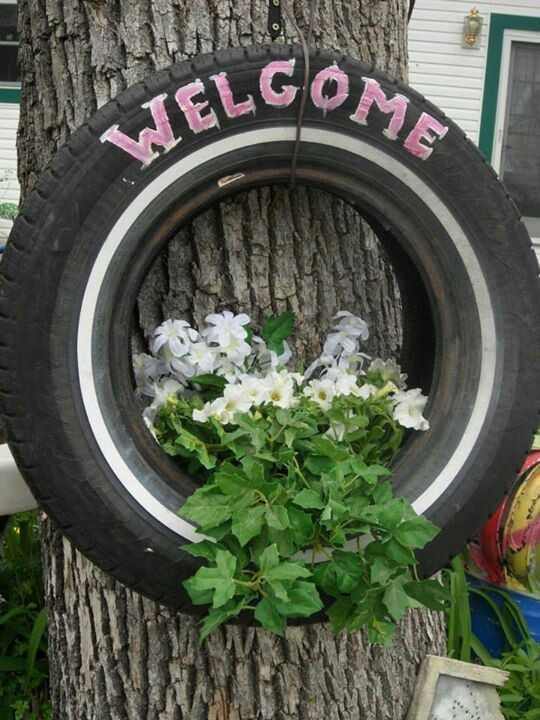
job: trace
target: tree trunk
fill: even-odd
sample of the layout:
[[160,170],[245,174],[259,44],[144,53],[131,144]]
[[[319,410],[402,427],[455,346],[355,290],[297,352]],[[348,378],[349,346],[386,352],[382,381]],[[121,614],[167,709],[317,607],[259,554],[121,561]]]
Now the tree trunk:
[[[122,587],[93,566],[44,522],[43,544],[50,623],[51,692],[57,720],[146,719],[234,720],[291,718],[396,720],[402,718],[409,702],[418,665],[426,652],[444,653],[444,626],[438,614],[412,611],[401,624],[391,649],[370,646],[362,632],[334,637],[326,624],[291,628],[283,640],[257,628],[227,627],[216,632],[199,648],[195,620],[163,608]],[[208,210],[174,240],[152,268],[139,299],[137,344],[160,322],[170,315],[198,322],[209,312],[225,308],[249,312],[256,323],[271,312],[293,309],[300,322],[295,348],[300,358],[314,357],[334,312],[345,308],[365,317],[373,331],[370,352],[386,357],[400,355],[399,298],[391,269],[371,232],[357,213],[330,195],[302,189],[263,188]],[[179,59],[229,46],[266,42],[267,0],[22,0],[21,19],[23,86],[19,148],[21,186],[27,191],[56,148],[93,111],[126,86]],[[406,0],[321,0],[315,22],[314,42],[375,63],[401,78],[406,73]],[[302,29],[307,27],[310,2],[295,0],[294,12]],[[286,41],[297,40],[287,24]]]

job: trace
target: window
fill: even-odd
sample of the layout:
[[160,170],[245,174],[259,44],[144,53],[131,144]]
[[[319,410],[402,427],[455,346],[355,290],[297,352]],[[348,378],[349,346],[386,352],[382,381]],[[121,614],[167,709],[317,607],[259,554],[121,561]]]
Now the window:
[[491,20],[480,137],[480,147],[502,179],[517,205],[530,234],[538,247],[540,236],[540,113],[540,18],[508,15],[493,14]]
[[14,85],[20,83],[20,73],[17,60],[18,46],[17,17],[17,6],[14,0],[13,2],[0,2],[0,84],[4,86]]

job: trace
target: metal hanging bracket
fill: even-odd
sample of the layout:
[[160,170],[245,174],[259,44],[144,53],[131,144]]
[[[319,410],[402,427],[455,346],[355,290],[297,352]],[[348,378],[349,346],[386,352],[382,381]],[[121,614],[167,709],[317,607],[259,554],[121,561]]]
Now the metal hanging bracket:
[[281,0],[269,0],[268,22],[267,29],[272,40],[275,40],[283,32],[283,22],[281,8]]

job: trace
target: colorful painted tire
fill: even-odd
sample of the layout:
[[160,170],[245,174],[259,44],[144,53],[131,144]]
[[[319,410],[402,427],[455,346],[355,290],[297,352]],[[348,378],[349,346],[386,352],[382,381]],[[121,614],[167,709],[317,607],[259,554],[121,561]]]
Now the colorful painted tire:
[[[178,517],[177,510],[196,485],[193,479],[181,475],[144,429],[130,379],[129,330],[134,300],[150,264],[176,228],[205,207],[235,193],[266,184],[288,184],[303,73],[302,55],[297,47],[275,46],[232,50],[174,66],[127,90],[93,116],[60,150],[27,199],[12,234],[2,268],[0,384],[12,451],[41,505],[83,552],[126,584],[169,605],[192,611],[179,582],[193,571],[196,561],[179,549],[194,535],[194,528]],[[395,488],[442,528],[439,537],[419,556],[424,574],[437,570],[474,535],[497,505],[528,449],[538,410],[539,284],[529,238],[504,188],[463,133],[417,93],[361,63],[328,51],[311,56],[311,77],[296,182],[335,193],[356,206],[374,227],[395,265],[404,301],[404,365],[431,396],[428,412],[432,430],[408,441],[394,466]]]

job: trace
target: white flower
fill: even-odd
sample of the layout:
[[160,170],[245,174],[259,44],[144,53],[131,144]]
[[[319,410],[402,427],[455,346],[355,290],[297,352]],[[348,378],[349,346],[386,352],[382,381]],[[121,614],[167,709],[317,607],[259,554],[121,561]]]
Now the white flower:
[[202,410],[193,410],[193,419],[203,423],[210,417],[216,417],[223,424],[229,424],[234,422],[234,417],[235,413],[249,411],[252,405],[251,399],[248,393],[244,390],[240,384],[232,385],[230,384],[225,387],[223,396],[205,405]]
[[230,334],[232,335],[227,336],[227,341],[220,344],[219,351],[224,354],[229,361],[238,366],[242,365],[251,352],[251,347],[244,339],[236,335]]
[[189,326],[189,323],[183,320],[175,320],[167,319],[155,330],[152,348],[153,353],[158,353],[163,346],[167,347],[174,356],[180,357],[186,354],[189,350],[190,344],[198,338],[198,333]]
[[210,346],[205,341],[201,341],[192,344],[189,349],[189,353],[186,359],[191,363],[196,370],[196,374],[202,374],[213,373],[214,370],[217,363],[217,357],[218,349]]
[[347,311],[339,311],[336,315],[334,319],[341,318],[338,325],[339,329],[347,331],[349,335],[358,337],[363,341],[367,340],[369,336],[369,332],[367,324],[363,319]]
[[424,396],[419,388],[415,388],[405,392],[400,392],[395,395],[394,400],[393,416],[398,423],[404,427],[424,431],[429,428],[429,422],[421,415],[427,402],[427,397]]
[[303,389],[303,394],[309,397],[321,407],[321,409],[326,410],[330,409],[332,405],[332,401],[335,396],[335,383],[327,378],[322,380],[313,380]]
[[143,420],[148,429],[158,444],[159,444],[159,440],[158,440],[155,428],[150,417],[143,415]]
[[364,383],[359,389],[357,396],[358,397],[365,400],[368,399],[377,393],[380,390],[377,387],[368,383]]
[[282,408],[289,408],[297,402],[294,396],[294,387],[296,379],[292,374],[285,371],[279,372],[275,371],[271,371],[263,380],[264,385],[268,392],[268,398],[267,402]]
[[165,370],[160,362],[156,358],[144,353],[133,354],[133,370],[138,392],[142,394],[153,396],[152,384]]
[[225,346],[229,343],[231,336],[243,341],[247,336],[247,331],[243,326],[250,323],[250,319],[248,315],[244,314],[235,315],[231,312],[226,310],[219,314],[210,314],[205,318],[206,322],[213,326],[205,329],[201,334],[206,338],[208,342],[215,342],[221,346]]
[[348,354],[357,352],[358,348],[358,344],[354,338],[349,335],[348,330],[344,329],[328,335],[323,347],[323,355],[330,355],[336,357],[343,352]]
[[240,387],[247,393],[250,398],[253,406],[258,406],[269,401],[270,391],[268,385],[260,378],[247,375],[242,376]]
[[179,394],[183,391],[183,387],[177,380],[171,379],[167,379],[159,383],[154,383],[152,387],[154,392],[154,399],[150,407],[151,409],[155,410],[167,404],[170,396],[175,396]]
[[339,371],[333,379],[334,383],[336,396],[348,396],[350,395],[359,396],[361,388],[358,385],[356,374],[348,372]]
[[376,372],[380,374],[383,380],[393,382],[398,387],[402,389],[406,388],[406,383],[407,375],[402,373],[399,365],[395,361],[391,359],[384,361],[380,358],[376,358],[370,365],[367,372]]

